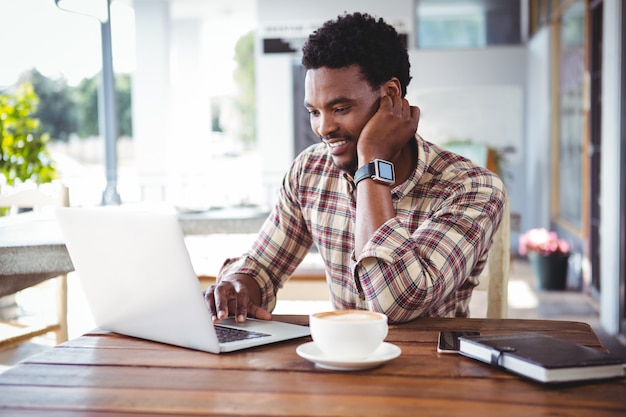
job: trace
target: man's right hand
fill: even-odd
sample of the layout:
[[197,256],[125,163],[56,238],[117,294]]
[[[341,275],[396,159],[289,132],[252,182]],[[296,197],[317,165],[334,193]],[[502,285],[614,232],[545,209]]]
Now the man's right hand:
[[376,158],[391,160],[405,147],[409,141],[414,140],[419,121],[420,111],[418,107],[410,105],[408,101],[396,93],[395,95],[382,96],[378,110],[368,121],[361,132],[357,144],[357,149],[359,160],[359,166]]
[[260,290],[255,280],[250,276],[242,274],[228,276],[221,279],[220,282],[210,286],[204,293],[205,299],[209,307],[213,322],[217,322],[234,314],[236,322],[244,322],[247,316],[254,318],[265,320],[271,320],[271,313],[259,306],[260,298]]

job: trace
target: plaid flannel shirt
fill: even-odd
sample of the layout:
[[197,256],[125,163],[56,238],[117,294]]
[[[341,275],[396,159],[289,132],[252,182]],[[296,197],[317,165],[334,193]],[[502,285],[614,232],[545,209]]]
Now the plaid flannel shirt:
[[423,140],[417,136],[417,166],[411,177],[391,190],[396,217],[390,219],[377,230],[360,253],[354,253],[355,205],[355,188],[352,177],[336,168],[324,144],[313,145],[298,155],[284,179],[276,204],[251,249],[241,257],[227,259],[217,279],[233,273],[245,273],[253,277],[261,288],[261,306],[271,311],[275,307],[277,293],[314,244],[323,258],[328,286],[333,306],[338,309],[356,308],[384,312],[392,322],[405,322],[421,316],[453,317],[469,315],[469,299],[484,266],[493,235],[501,220],[506,193],[503,183],[496,175],[464,158]]

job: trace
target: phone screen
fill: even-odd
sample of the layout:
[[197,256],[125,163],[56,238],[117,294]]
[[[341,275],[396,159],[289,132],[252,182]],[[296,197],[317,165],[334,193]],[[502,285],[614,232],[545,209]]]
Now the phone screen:
[[438,343],[437,352],[442,353],[457,353],[459,350],[459,342],[458,338],[461,336],[477,336],[481,334],[476,331],[441,331],[439,334],[439,338]]

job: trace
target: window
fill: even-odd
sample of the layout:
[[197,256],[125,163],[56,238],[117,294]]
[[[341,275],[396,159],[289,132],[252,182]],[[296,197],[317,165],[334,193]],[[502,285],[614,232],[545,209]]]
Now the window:
[[481,48],[486,46],[519,44],[521,40],[520,23],[520,0],[416,0],[416,46],[421,49],[452,49]]
[[586,145],[585,133],[584,84],[585,62],[585,4],[583,0],[576,0],[563,14],[559,22],[558,59],[559,74],[558,90],[559,116],[558,159],[558,218],[580,233],[584,230],[584,220],[583,207],[586,200],[584,189],[587,185],[584,179],[583,175],[586,170],[582,162],[587,158],[584,152]]

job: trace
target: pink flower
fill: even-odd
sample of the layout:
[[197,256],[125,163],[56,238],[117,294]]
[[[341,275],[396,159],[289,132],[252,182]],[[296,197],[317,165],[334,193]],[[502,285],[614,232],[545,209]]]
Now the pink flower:
[[554,253],[560,253],[567,254],[570,250],[570,246],[568,242],[562,239],[559,239],[556,232],[549,231],[543,228],[533,228],[520,236],[519,241],[519,246],[518,250],[521,255],[525,255],[530,252],[534,252],[546,255]]

